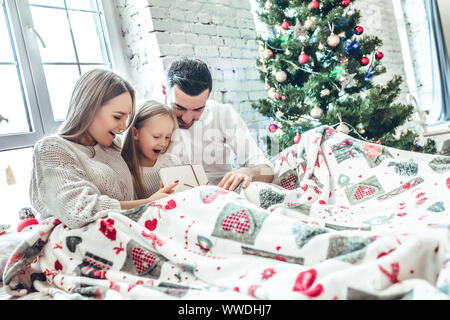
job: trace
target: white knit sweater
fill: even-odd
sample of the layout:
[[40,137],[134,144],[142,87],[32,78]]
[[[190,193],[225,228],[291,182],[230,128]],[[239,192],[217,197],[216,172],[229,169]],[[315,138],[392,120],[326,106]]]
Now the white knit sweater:
[[119,151],[97,145],[90,147],[72,142],[58,136],[54,135],[39,140],[34,146],[33,167],[30,189],[30,198],[32,207],[39,212],[42,218],[54,216],[70,228],[78,228],[101,217],[105,217],[110,210],[120,211],[120,201],[134,200],[134,190],[130,172]]
[[142,167],[142,180],[144,185],[145,191],[145,197],[149,197],[160,189],[160,182],[161,180],[159,176],[159,170],[162,168],[181,165],[181,161],[174,155],[165,153],[160,155],[157,160],[153,167]]

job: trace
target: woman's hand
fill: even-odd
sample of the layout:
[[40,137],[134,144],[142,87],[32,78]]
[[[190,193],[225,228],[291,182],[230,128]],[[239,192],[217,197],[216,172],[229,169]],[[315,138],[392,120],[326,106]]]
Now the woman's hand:
[[147,199],[150,200],[152,202],[166,197],[175,192],[174,188],[178,185],[179,181],[178,180],[166,187],[164,187],[161,182],[160,185],[161,189],[159,190]]

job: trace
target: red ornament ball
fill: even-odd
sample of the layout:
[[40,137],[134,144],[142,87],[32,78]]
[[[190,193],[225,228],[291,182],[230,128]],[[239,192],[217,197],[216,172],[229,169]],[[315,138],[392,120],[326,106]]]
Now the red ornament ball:
[[284,20],[282,24],[281,25],[282,28],[285,29],[289,29],[290,25],[291,26],[289,22],[285,20]]
[[351,1],[349,0],[343,0],[341,3],[342,6],[346,7],[350,5]]
[[275,124],[270,124],[268,129],[270,133],[271,132],[272,133],[276,131],[278,128]]
[[311,9],[315,9],[319,8],[320,4],[319,2],[314,0],[315,1],[311,1],[309,4],[309,8]]
[[356,26],[355,29],[355,31],[357,35],[361,35],[364,31],[364,28],[361,26]]
[[300,64],[306,64],[309,60],[309,56],[305,53],[304,52],[300,54],[298,60]]
[[370,62],[369,58],[365,57],[362,57],[360,61],[360,64],[363,66],[365,66],[369,64]]
[[297,144],[301,141],[301,135],[298,133],[294,138],[294,143]]
[[384,55],[383,52],[380,51],[376,53],[375,57],[377,61],[381,61],[379,60],[383,59]]

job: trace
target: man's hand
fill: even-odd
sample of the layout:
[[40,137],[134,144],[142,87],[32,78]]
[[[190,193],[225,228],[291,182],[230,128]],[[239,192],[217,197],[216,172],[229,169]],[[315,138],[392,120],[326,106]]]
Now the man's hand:
[[234,191],[238,186],[242,181],[243,183],[242,188],[247,188],[252,181],[258,181],[270,183],[272,182],[274,177],[274,173],[272,168],[264,164],[249,168],[243,167],[235,171],[227,173],[221,181],[218,186],[223,188],[227,190]]
[[227,190],[234,191],[243,180],[243,184],[242,186],[244,189],[247,188],[254,178],[254,174],[252,170],[249,168],[241,168],[235,171],[229,172],[228,172],[221,181],[218,186]]

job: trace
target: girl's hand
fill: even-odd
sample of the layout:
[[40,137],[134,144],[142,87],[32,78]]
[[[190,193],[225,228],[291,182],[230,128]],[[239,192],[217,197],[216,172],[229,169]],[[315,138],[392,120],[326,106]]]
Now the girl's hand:
[[150,201],[155,201],[166,197],[175,192],[174,188],[178,185],[179,181],[178,180],[173,183],[167,186],[168,187],[163,187],[162,183],[160,183],[161,189],[159,190],[151,196],[149,198]]

